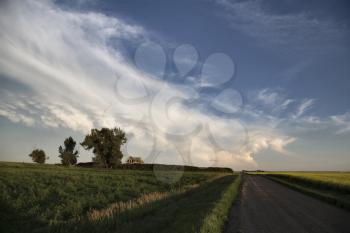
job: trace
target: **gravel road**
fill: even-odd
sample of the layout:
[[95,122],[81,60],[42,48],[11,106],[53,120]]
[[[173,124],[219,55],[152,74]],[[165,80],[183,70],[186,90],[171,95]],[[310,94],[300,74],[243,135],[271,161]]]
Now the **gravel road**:
[[244,181],[239,198],[231,210],[229,223],[226,228],[226,233],[318,233],[350,233],[350,212],[336,207],[290,189],[272,181],[262,177],[249,175],[244,175]]

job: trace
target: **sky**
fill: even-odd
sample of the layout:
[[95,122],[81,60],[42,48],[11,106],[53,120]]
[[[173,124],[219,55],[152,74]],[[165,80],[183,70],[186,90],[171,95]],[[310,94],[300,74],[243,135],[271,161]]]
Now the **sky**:
[[[79,144],[92,128],[120,127],[127,133],[128,141],[123,147],[124,157],[131,155],[141,157],[147,162],[185,165],[230,167],[235,170],[250,169],[277,170],[350,170],[350,46],[350,3],[346,1],[317,1],[227,0],[153,1],[41,0],[2,0],[0,7],[0,161],[30,162],[29,153],[36,148],[44,149],[49,158],[48,163],[59,163],[58,148],[71,135]],[[90,161],[93,154],[78,145],[80,163]]]

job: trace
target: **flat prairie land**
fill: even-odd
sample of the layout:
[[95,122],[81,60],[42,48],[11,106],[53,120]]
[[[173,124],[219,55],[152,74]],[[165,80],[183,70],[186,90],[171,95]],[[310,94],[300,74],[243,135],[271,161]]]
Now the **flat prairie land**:
[[240,179],[239,175],[231,173],[207,172],[192,172],[164,171],[155,173],[151,171],[94,169],[90,168],[69,168],[52,165],[44,165],[0,162],[0,232],[7,232],[147,232],[221,232],[232,202],[236,195]]

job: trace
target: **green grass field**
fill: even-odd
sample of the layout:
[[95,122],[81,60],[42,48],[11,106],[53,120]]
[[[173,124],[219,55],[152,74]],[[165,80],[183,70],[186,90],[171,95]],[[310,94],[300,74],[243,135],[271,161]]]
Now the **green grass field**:
[[[181,178],[173,183],[163,183],[150,171],[113,170],[73,168],[68,168],[51,165],[23,164],[18,163],[0,163],[0,232],[7,232],[221,232],[229,207],[235,196],[239,181],[238,176],[233,174],[209,172],[185,172]],[[179,177],[176,171],[162,173],[164,180],[170,180],[174,177]]]
[[256,172],[251,174],[257,174],[266,176],[269,178],[279,182],[288,186],[321,199],[345,208],[350,210],[350,172]]

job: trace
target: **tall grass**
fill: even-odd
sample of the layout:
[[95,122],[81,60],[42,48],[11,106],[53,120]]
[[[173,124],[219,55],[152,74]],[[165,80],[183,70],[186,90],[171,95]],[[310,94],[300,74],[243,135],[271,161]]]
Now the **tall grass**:
[[99,232],[138,233],[173,233],[184,232],[188,233],[211,232],[221,232],[224,223],[238,184],[237,175],[227,175],[213,180],[179,194],[169,196],[156,201],[150,202],[138,207],[129,209],[127,211],[117,212],[93,221],[89,218],[84,221],[67,223],[55,226],[51,228],[51,232],[82,232],[86,233]]
[[218,233],[222,232],[225,223],[228,219],[229,211],[233,202],[237,196],[238,192],[238,189],[241,181],[241,177],[239,176],[235,181],[228,186],[226,190],[223,191],[221,196],[219,200],[215,203],[215,206],[211,210],[206,217],[203,222],[203,224],[200,230],[201,233]]
[[149,203],[167,198],[172,195],[176,195],[182,193],[183,193],[188,190],[191,189],[199,187],[199,184],[193,184],[180,189],[174,190],[167,192],[158,192],[148,193],[141,196],[135,199],[124,202],[120,201],[112,204],[107,207],[107,208],[99,210],[92,210],[88,213],[88,217],[90,221],[97,221],[101,220],[105,218],[109,218],[116,214],[120,214],[121,213],[132,209],[141,207]]
[[173,184],[162,183],[150,171],[106,170],[96,169],[66,168],[49,165],[40,165],[5,163],[0,163],[0,232],[33,232],[35,231],[50,232],[53,226],[64,225],[69,222],[76,222],[88,215],[93,210],[97,211],[102,210],[114,203],[126,202],[136,199],[151,193],[162,193],[179,188],[203,183],[219,175],[215,173],[185,172],[179,181]]

